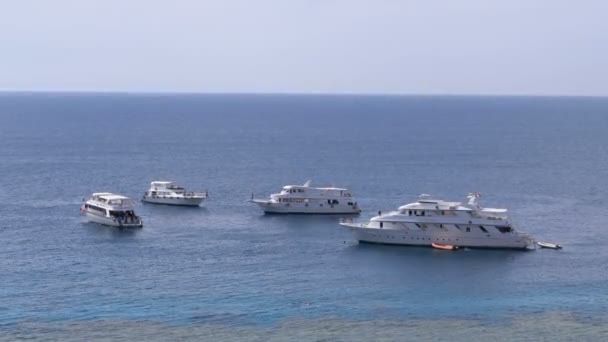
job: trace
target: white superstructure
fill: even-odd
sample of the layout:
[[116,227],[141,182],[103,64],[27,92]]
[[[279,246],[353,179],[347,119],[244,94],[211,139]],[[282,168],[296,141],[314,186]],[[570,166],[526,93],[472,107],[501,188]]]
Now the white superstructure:
[[536,244],[530,235],[514,230],[506,209],[482,208],[477,202],[479,194],[469,194],[467,202],[453,202],[431,199],[429,195],[423,195],[415,202],[401,206],[397,210],[376,216],[366,223],[340,222],[340,224],[351,229],[356,239],[361,242],[404,245],[420,245],[429,246],[433,243],[445,244],[462,247],[499,248],[533,248]]
[[167,181],[153,181],[149,190],[143,196],[142,201],[151,203],[162,204],[186,206],[199,206],[208,196],[208,192],[187,192],[184,188],[177,185],[173,182]]
[[265,213],[292,214],[357,214],[361,212],[355,199],[347,189],[334,187],[310,187],[310,180],[303,185],[290,185],[284,186],[281,192],[270,195],[270,199],[266,200],[260,199],[253,199],[253,194],[251,201],[261,207]]
[[127,197],[111,193],[104,192],[102,193],[93,193],[90,198],[81,206],[81,212],[86,215],[89,221],[116,227],[133,228],[139,228],[143,226],[143,222],[142,218],[136,215],[133,207],[134,201]]

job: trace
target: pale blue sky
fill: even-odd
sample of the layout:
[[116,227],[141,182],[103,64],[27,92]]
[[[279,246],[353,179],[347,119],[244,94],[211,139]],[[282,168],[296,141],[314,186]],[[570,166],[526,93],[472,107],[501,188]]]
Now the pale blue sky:
[[516,94],[539,95],[608,95],[608,1],[518,0],[443,0],[360,1],[356,0],[258,0],[254,1],[152,0],[0,0],[0,90],[44,90],[178,92],[402,93],[411,94]]

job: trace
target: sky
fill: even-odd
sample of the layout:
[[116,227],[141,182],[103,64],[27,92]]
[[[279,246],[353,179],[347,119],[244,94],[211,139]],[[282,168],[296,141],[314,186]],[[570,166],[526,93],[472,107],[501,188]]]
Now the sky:
[[562,95],[608,96],[608,1],[602,0],[393,0],[165,0],[0,0],[0,90],[13,91],[197,92],[226,93],[345,93],[390,94]]

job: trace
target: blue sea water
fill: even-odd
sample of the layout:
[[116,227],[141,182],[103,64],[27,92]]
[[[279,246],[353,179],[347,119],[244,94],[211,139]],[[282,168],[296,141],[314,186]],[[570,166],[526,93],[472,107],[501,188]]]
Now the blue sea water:
[[[608,98],[372,96],[1,93],[0,102],[0,329],[15,329],[22,324],[55,324],[101,320],[150,321],[177,326],[220,325],[270,328],[293,320],[316,321],[327,319],[363,322],[464,319],[494,322],[530,315],[555,313],[573,315],[584,322],[604,317],[608,306],[608,186]],[[482,205],[508,208],[520,228],[542,241],[554,241],[566,246],[562,251],[544,250],[530,251],[466,250],[455,253],[420,248],[357,244],[335,217],[267,216],[246,200],[253,194],[263,198],[286,184],[303,183],[310,178],[314,184],[343,186],[352,189],[363,209],[360,221],[413,200],[422,192],[457,201],[473,191],[482,193]],[[146,222],[142,230],[120,230],[84,222],[78,207],[91,192],[111,191],[139,198],[153,180],[172,179],[189,188],[207,189],[211,194],[205,208],[194,209],[139,204],[136,210]]]

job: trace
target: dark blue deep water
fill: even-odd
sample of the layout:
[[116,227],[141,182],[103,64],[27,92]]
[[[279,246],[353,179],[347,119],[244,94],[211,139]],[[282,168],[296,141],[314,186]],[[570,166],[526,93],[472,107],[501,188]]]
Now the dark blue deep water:
[[[321,337],[336,339],[353,330],[356,337],[398,339],[399,330],[448,322],[470,322],[455,324],[463,339],[478,337],[478,326],[496,327],[496,336],[569,324],[558,337],[567,338],[586,333],[590,339],[608,335],[608,186],[608,98],[439,97],[212,95],[28,94],[0,93],[0,337],[89,338],[92,331],[126,326],[118,338],[134,339],[145,328],[188,337],[214,336],[221,340],[258,337],[281,339],[296,331],[301,339]],[[466,250],[453,253],[423,248],[358,245],[335,217],[265,216],[247,201],[252,193],[264,197],[286,184],[302,183],[311,178],[316,185],[334,184],[352,189],[364,211],[360,220],[411,201],[421,192],[457,201],[473,191],[482,193],[482,205],[508,208],[520,228],[542,241],[560,242],[565,249],[532,251]],[[78,212],[81,199],[96,191],[111,191],[139,198],[154,179],[172,179],[190,188],[210,190],[206,208],[195,209],[147,205],[136,207],[146,222],[143,230],[127,231],[86,223]],[[521,317],[539,323],[526,328]],[[249,335],[231,336],[236,330]]]

